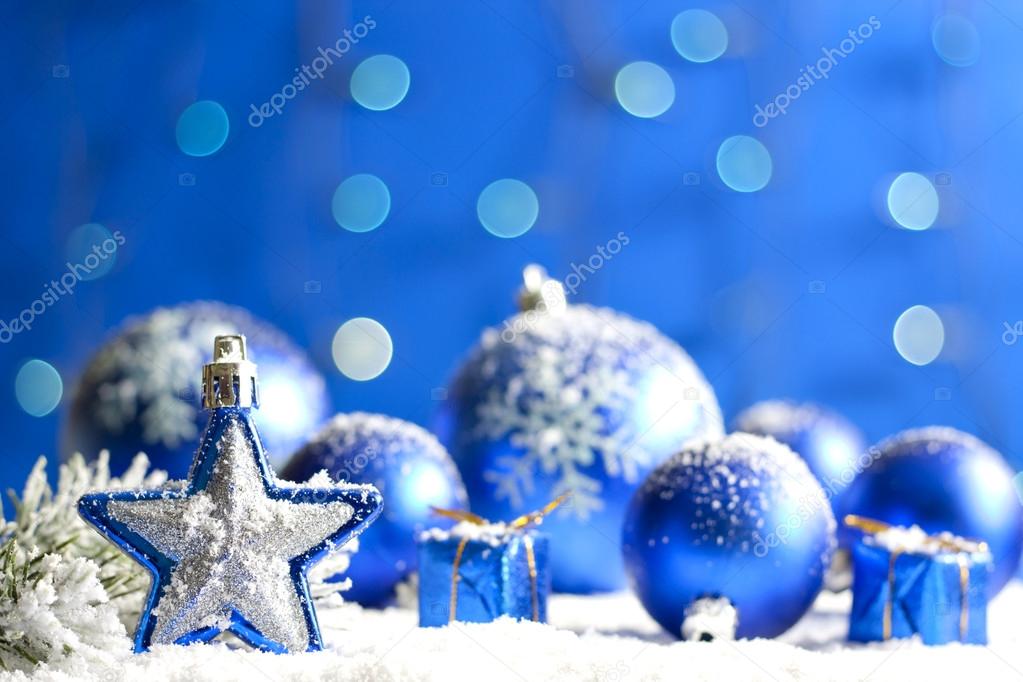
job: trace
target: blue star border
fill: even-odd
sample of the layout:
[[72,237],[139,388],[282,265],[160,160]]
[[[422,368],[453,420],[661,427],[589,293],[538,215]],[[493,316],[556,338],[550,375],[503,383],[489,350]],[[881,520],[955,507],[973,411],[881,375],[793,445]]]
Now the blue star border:
[[[189,474],[187,485],[181,490],[123,490],[85,494],[79,501],[78,510],[83,519],[129,556],[146,568],[152,577],[152,583],[141,613],[134,639],[134,652],[148,652],[156,621],[153,612],[178,562],[159,551],[143,537],[112,516],[108,504],[117,501],[131,502],[164,499],[185,499],[205,489],[219,457],[217,445],[227,426],[237,420],[251,446],[268,498],[302,504],[325,504],[333,502],[345,502],[353,507],[353,516],[322,542],[289,561],[290,576],[301,603],[309,637],[307,651],[320,651],[323,643],[308,587],[306,571],[332,548],[343,544],[363,531],[382,511],[383,500],[379,492],[373,489],[338,486],[330,488],[282,487],[276,485],[248,408],[222,407],[214,411],[204,432]],[[209,641],[224,631],[230,631],[252,647],[276,653],[287,653],[282,644],[265,637],[231,605],[231,623],[226,629],[215,626],[188,633],[175,642],[182,645]]]

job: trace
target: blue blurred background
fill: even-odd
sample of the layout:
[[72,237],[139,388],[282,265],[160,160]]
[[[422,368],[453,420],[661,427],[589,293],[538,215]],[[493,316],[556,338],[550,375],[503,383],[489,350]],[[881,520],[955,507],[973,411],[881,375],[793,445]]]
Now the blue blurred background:
[[[18,488],[38,454],[54,455],[71,388],[91,354],[126,317],[163,305],[208,298],[239,305],[278,325],[308,351],[325,376],[335,409],[379,411],[428,425],[449,375],[483,328],[510,315],[524,264],[537,262],[562,279],[623,231],[629,243],[581,283],[573,299],[612,307],[654,324],[689,350],[716,389],[727,418],[757,399],[782,396],[817,400],[846,413],[874,439],[911,425],[949,424],[981,436],[1019,466],[1023,450],[1019,377],[1023,347],[1020,203],[1023,90],[1015,86],[1023,57],[1023,6],[1006,1],[764,2],[462,0],[458,2],[245,3],[10,2],[1,9],[5,101],[0,149],[4,159],[1,318],[10,323],[97,240],[95,224],[124,236],[114,258],[36,316],[31,328],[0,338],[0,411],[5,426],[0,485]],[[357,316],[377,320],[393,341],[394,357],[380,376],[364,382],[345,377],[332,361],[331,340],[342,323]],[[522,181],[536,197],[537,219],[521,236],[503,239],[484,228],[476,206],[483,188],[504,177]],[[16,395],[16,374],[32,358],[51,364],[63,378],[63,400],[47,414],[46,396]],[[347,32],[348,49],[267,118],[253,114]],[[355,216],[331,211],[336,189],[347,177],[376,175],[391,204],[357,186]],[[529,194],[509,193],[498,207],[515,228],[516,213],[530,217]],[[703,13],[671,26],[676,16],[693,7],[710,11],[728,33],[721,56],[719,27]],[[352,84],[355,67],[378,54],[401,60],[374,63]],[[829,54],[833,63],[826,78],[807,70]],[[899,315],[920,304],[935,312],[909,315],[896,335]],[[221,106],[229,125],[225,140],[217,123]]]

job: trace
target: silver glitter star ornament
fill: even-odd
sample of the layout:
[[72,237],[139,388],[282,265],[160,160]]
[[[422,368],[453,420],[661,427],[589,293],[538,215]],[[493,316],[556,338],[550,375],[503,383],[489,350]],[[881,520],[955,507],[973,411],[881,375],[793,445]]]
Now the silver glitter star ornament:
[[322,642],[305,575],[311,565],[365,529],[382,510],[382,497],[373,486],[344,484],[322,487],[281,482],[269,467],[250,413],[259,404],[255,364],[246,359],[244,336],[216,336],[213,361],[203,369],[203,406],[212,412],[186,481],[173,481],[158,489],[93,493],[81,497],[78,510],[86,521],[150,571],[154,579],[135,635],[135,650],[142,653],[154,644],[186,644],[209,640],[228,630],[255,648],[277,652],[321,650]]

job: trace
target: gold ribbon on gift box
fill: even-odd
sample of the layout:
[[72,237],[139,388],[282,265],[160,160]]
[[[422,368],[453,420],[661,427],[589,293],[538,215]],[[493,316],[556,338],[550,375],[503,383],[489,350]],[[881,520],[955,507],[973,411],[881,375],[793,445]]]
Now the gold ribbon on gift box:
[[[542,523],[545,517],[570,498],[571,492],[565,492],[542,508],[516,518],[506,524],[512,530],[520,531]],[[537,569],[532,537],[526,534],[523,538],[531,589],[532,621],[539,621],[539,600],[537,580]],[[454,621],[457,608],[459,574],[460,566],[464,550],[470,538],[464,535],[459,541],[453,562],[449,612],[449,623]],[[469,511],[431,507],[432,511],[441,516],[461,522],[466,522],[479,526],[490,525],[489,521]]]
[[[942,535],[928,535],[927,540],[938,545],[942,549],[956,554],[959,570],[960,602],[959,635],[960,641],[965,641],[969,625],[969,603],[968,599],[969,581],[969,554],[988,551],[988,546],[985,542],[944,534]],[[898,548],[890,551],[888,574],[888,595],[883,614],[883,639],[888,641],[891,637],[895,592],[895,569],[896,561],[904,552]],[[850,514],[844,517],[845,524],[871,535],[876,535],[892,528],[892,525],[875,519]]]

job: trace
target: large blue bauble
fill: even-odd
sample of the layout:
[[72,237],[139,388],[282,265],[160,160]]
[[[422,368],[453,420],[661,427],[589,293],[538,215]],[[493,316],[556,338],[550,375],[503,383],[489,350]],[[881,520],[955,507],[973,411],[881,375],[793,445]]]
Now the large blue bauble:
[[[870,450],[874,460],[850,485],[843,500],[843,513],[852,513],[903,526],[917,525],[930,533],[947,531],[960,536],[986,541],[989,545],[994,559],[994,569],[988,584],[989,597],[994,597],[1015,574],[1023,547],[1023,512],[1013,484],[1013,472],[1000,454],[975,437],[948,427],[929,427],[907,430],[886,439]],[[843,545],[851,539],[852,533],[847,530],[842,533]]]
[[147,453],[154,468],[166,470],[173,479],[184,479],[187,474],[206,418],[200,407],[200,380],[194,368],[210,360],[210,340],[220,334],[245,333],[250,358],[258,365],[261,404],[254,418],[270,461],[278,464],[304,442],[310,432],[329,416],[330,408],[323,377],[304,352],[276,328],[240,308],[214,302],[194,302],[155,310],[144,316],[128,320],[90,360],[73,391],[71,405],[61,438],[61,453],[65,459],[77,451],[92,459],[103,449],[109,450],[111,471],[119,474],[139,451]]
[[451,524],[432,512],[431,507],[466,509],[468,505],[466,491],[458,472],[446,451],[434,436],[417,425],[398,419],[375,414],[339,414],[291,458],[281,473],[281,478],[301,483],[321,470],[326,470],[335,481],[373,484],[384,496],[384,510],[377,522],[359,538],[359,550],[351,559],[350,567],[343,577],[351,577],[352,587],[344,593],[345,598],[367,606],[380,606],[390,599],[397,584],[416,568],[416,538],[421,530],[436,526],[445,527]]
[[620,555],[621,524],[629,498],[649,471],[674,453],[690,438],[722,434],[720,411],[714,393],[692,360],[682,349],[651,326],[612,311],[583,305],[570,305],[555,312],[528,311],[508,319],[501,328],[489,329],[455,376],[437,420],[436,431],[450,451],[466,483],[473,512],[492,520],[508,520],[542,507],[564,491],[573,491],[569,502],[545,519],[543,529],[552,537],[550,549],[554,590],[582,593],[620,589],[626,583]]
[[738,638],[772,637],[783,633],[806,612],[819,592],[835,546],[835,519],[824,492],[804,462],[786,446],[770,438],[736,432],[720,440],[691,444],[650,474],[630,504],[623,531],[623,552],[632,587],[652,617],[673,634],[679,637],[687,606],[704,597],[726,597],[738,610]]
[[835,511],[840,509],[840,498],[862,467],[869,463],[869,459],[864,459],[867,444],[863,433],[851,422],[840,414],[816,404],[777,400],[770,400],[754,404],[739,414],[734,421],[734,430],[773,437],[788,446],[803,458],[824,489]]

